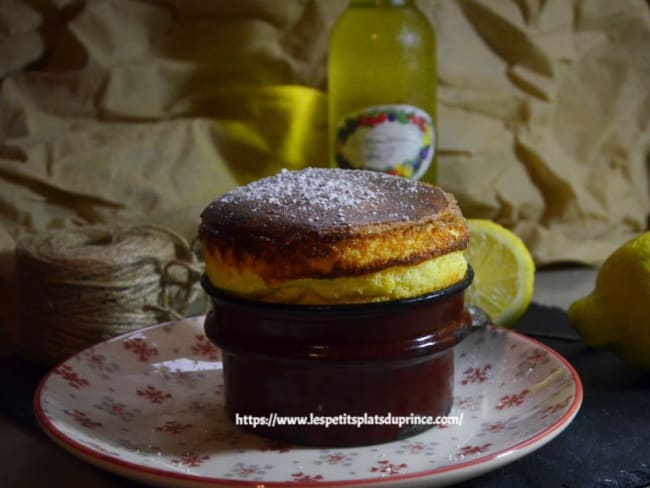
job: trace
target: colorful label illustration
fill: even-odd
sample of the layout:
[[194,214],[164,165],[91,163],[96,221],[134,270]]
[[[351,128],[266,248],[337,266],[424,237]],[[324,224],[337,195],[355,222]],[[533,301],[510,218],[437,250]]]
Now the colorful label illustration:
[[419,179],[425,174],[431,163],[435,149],[435,131],[432,120],[428,113],[414,106],[406,105],[383,105],[368,107],[345,116],[338,125],[335,143],[335,157],[338,165],[343,168],[376,170],[409,178]]

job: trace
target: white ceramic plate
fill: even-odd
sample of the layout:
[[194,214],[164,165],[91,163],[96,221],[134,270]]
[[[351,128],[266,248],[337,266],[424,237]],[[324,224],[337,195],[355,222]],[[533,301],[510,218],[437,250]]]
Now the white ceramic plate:
[[455,402],[451,415],[463,415],[462,426],[436,427],[405,440],[362,448],[309,448],[279,444],[241,431],[227,420],[223,412],[223,378],[219,352],[203,335],[203,316],[151,327],[93,346],[57,366],[44,378],[35,395],[35,413],[42,427],[53,440],[72,453],[93,464],[126,477],[159,485],[188,486],[238,486],[293,487],[302,485],[371,487],[390,486],[412,487],[442,485],[473,477],[511,462],[546,444],[568,426],[578,411],[582,398],[582,387],[577,373],[559,354],[536,341],[508,330],[491,327],[475,331],[456,348]]

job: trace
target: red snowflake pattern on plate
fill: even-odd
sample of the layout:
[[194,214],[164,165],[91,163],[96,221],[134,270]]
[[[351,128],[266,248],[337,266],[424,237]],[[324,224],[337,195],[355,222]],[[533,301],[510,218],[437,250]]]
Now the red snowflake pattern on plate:
[[542,362],[542,364],[547,357],[548,357],[548,352],[544,351],[538,349],[526,355],[525,360],[534,365],[535,364]]
[[139,361],[144,362],[148,362],[151,357],[158,355],[158,351],[156,347],[153,346],[149,347],[147,342],[144,338],[140,337],[136,337],[131,339],[125,340],[122,342],[124,349],[132,352],[138,357]]
[[486,443],[482,445],[466,445],[459,449],[457,455],[462,456],[481,454],[488,450],[492,445],[492,443]]
[[203,335],[196,335],[194,344],[191,347],[191,351],[198,356],[202,358],[214,361],[220,360],[220,353],[217,347]]
[[166,400],[172,398],[172,396],[170,393],[166,393],[154,387],[149,385],[144,389],[138,389],[136,392],[137,395],[146,399],[152,403],[157,404],[161,404]]
[[[273,469],[273,465],[265,465],[254,463],[236,462],[227,473],[228,478],[252,479],[261,480],[262,476],[266,475],[268,471]],[[264,485],[261,482],[260,485]]]
[[242,466],[238,466],[232,471],[239,476],[246,478],[258,473],[259,469],[257,465],[240,465]]
[[164,425],[156,427],[154,431],[168,433],[175,435],[181,434],[186,430],[191,428],[193,424],[184,424],[177,421],[173,420],[171,421],[167,421]]
[[180,458],[171,459],[173,463],[187,467],[197,467],[206,461],[210,460],[210,456],[203,454],[199,454],[192,452],[181,454]]
[[499,432],[503,430],[507,427],[507,422],[497,421],[498,422],[491,423],[485,426],[484,431],[491,432]]
[[183,371],[177,368],[173,370],[165,369],[160,372],[162,378],[166,381],[173,382],[176,384],[185,388],[192,389],[196,387],[198,383],[199,379],[195,373],[188,371]]
[[337,452],[335,453],[327,453],[320,457],[323,462],[330,465],[340,464],[351,461],[351,456],[341,452]]
[[78,423],[84,427],[89,429],[93,429],[98,427],[102,427],[104,425],[100,422],[92,419],[85,413],[76,409],[71,412],[67,410],[64,410],[64,413],[70,416]]
[[70,366],[65,364],[54,370],[54,373],[60,376],[72,387],[76,389],[83,387],[89,386],[88,380],[81,378],[75,370]]
[[467,411],[465,410],[473,411],[479,409],[483,400],[483,395],[477,395],[475,396],[459,397],[455,397],[453,401],[455,407],[462,411]]
[[109,380],[111,375],[119,372],[120,368],[119,364],[114,361],[109,357],[101,353],[101,348],[95,348],[82,352],[78,357],[81,363],[79,366],[80,369],[86,368],[94,373],[99,373],[101,377],[100,381],[103,380]]
[[131,422],[137,417],[139,413],[138,409],[132,408],[126,404],[121,402],[116,402],[112,396],[105,396],[99,404],[95,404],[94,407],[105,412],[114,417],[118,418],[124,422]]
[[125,420],[129,417],[127,417],[126,405],[122,404],[113,404],[110,408],[109,412],[113,415],[114,415],[118,416],[124,420]]
[[482,383],[486,381],[488,377],[488,372],[492,369],[492,365],[489,362],[482,367],[469,368],[462,372],[464,378],[460,381],[462,385],[466,385],[476,383]]
[[542,412],[542,419],[547,417],[563,410],[567,407],[572,398],[571,396],[568,396],[559,402],[549,406],[545,408]]
[[407,463],[402,463],[398,464],[392,463],[388,460],[380,460],[376,462],[376,465],[369,468],[370,472],[376,473],[380,473],[383,475],[395,475],[400,473],[403,469],[408,467]]
[[517,367],[517,375],[522,375],[529,371],[533,370],[538,369],[545,365],[549,362],[549,357],[547,352],[542,350],[535,350],[531,352],[530,351],[524,352],[519,355],[520,361]]
[[530,392],[527,388],[521,391],[521,392],[504,396],[500,398],[498,405],[496,407],[497,410],[502,410],[507,407],[520,406],[524,401],[526,397]]
[[96,369],[102,372],[106,367],[106,361],[104,356],[96,354],[95,352],[91,352],[87,359],[87,363],[92,369]]
[[324,477],[320,474],[312,475],[306,474],[302,472],[291,473],[293,483],[294,482],[299,483],[305,483],[309,484],[314,483],[318,483],[324,480]]
[[405,446],[408,451],[412,454],[417,454],[427,449],[427,445],[421,442],[415,442],[413,443],[409,443]]

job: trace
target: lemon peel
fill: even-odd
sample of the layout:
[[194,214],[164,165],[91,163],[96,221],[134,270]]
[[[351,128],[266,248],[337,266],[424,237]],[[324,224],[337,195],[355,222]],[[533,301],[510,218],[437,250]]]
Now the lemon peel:
[[650,316],[649,312],[650,294],[650,232],[645,232],[620,246],[609,255],[599,269],[594,290],[588,295],[573,302],[568,309],[568,319],[588,346],[611,349],[629,363],[650,371]]
[[489,315],[495,324],[510,328],[526,311],[532,299],[534,287],[535,264],[526,246],[518,236],[506,228],[492,221],[483,219],[467,219],[471,240],[464,255],[474,270],[474,281],[466,291],[465,299],[468,304],[480,307]]

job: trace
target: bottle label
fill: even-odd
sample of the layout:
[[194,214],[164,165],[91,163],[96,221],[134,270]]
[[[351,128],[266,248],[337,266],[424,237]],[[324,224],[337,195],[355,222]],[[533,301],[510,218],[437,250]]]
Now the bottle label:
[[343,168],[376,170],[409,178],[419,179],[425,174],[431,163],[435,149],[435,131],[432,120],[428,113],[414,106],[402,104],[398,105],[384,105],[368,107],[343,117],[336,129],[335,156],[338,165]]

